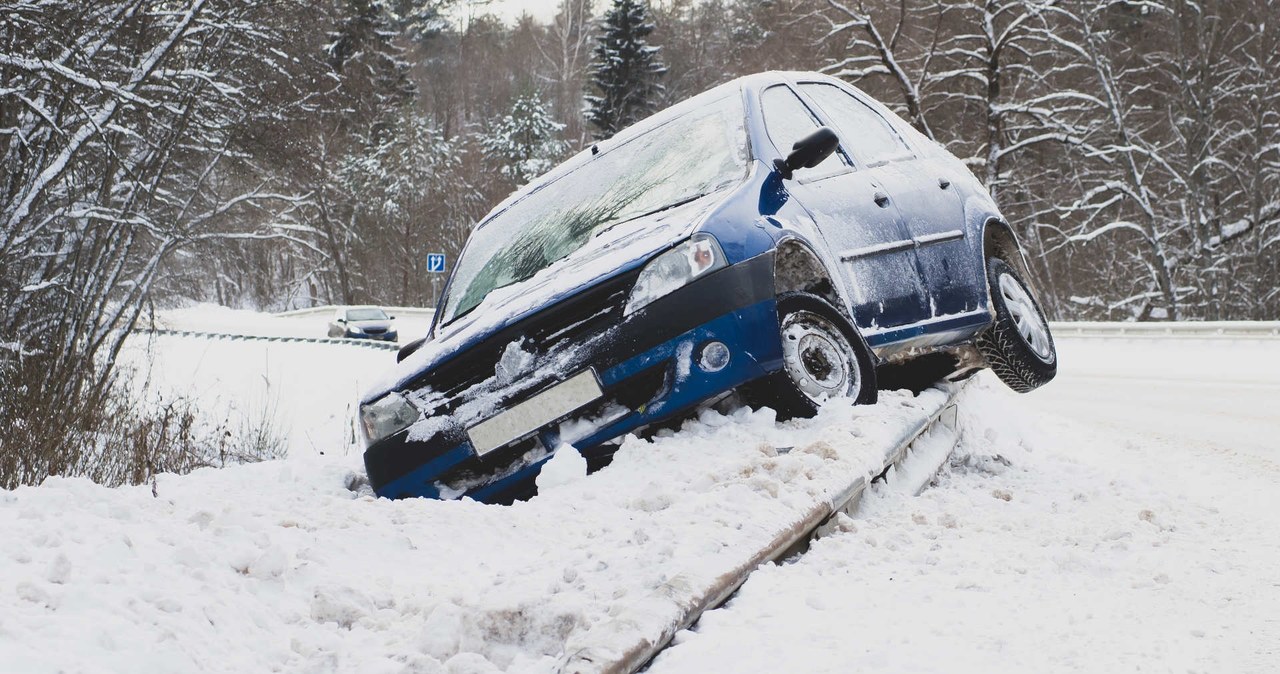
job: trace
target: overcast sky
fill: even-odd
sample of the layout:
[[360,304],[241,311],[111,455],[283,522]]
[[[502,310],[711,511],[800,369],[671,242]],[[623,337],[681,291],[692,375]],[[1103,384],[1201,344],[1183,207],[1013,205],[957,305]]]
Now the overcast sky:
[[[550,21],[555,15],[559,0],[464,0],[452,11],[460,17],[473,16],[488,13],[494,14],[502,18],[505,22],[511,23],[522,13],[528,13],[544,23]],[[596,0],[595,4],[601,6],[605,5],[605,0]]]

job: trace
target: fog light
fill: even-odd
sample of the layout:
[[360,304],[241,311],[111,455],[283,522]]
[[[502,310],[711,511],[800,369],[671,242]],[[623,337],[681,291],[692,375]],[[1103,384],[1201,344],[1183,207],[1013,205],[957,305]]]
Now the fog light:
[[707,372],[717,372],[723,369],[729,364],[731,355],[729,349],[724,343],[717,341],[711,341],[702,348],[699,358],[699,365],[701,369]]

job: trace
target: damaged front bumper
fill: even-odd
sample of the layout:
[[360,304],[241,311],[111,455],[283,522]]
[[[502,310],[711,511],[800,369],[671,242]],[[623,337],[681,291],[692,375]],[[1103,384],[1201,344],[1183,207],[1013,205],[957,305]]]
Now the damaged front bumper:
[[[410,400],[430,400],[441,406],[420,423],[370,444],[365,453],[365,464],[375,493],[387,497],[473,498],[484,502],[507,503],[533,493],[533,479],[556,447],[570,443],[597,465],[613,451],[607,443],[641,427],[662,422],[782,366],[773,282],[773,255],[769,253],[720,269],[677,290],[628,317],[620,317],[628,288],[622,280],[611,288],[583,291],[605,297],[604,312],[566,308],[579,299],[571,298],[523,320],[455,356],[446,364],[455,370],[472,363],[490,373],[507,344],[538,334],[569,337],[540,351],[532,344],[538,364],[530,369],[546,375],[544,382],[537,375],[524,375],[504,389],[473,383],[451,372],[426,372],[403,392]],[[551,419],[532,429],[520,425],[530,419]],[[462,390],[442,397],[437,391],[451,385]],[[476,404],[479,399],[499,402],[491,407]],[[493,421],[523,405],[524,411]],[[519,435],[504,443],[504,432]],[[584,325],[586,332],[573,332],[574,325]],[[576,321],[574,311],[591,318]]]

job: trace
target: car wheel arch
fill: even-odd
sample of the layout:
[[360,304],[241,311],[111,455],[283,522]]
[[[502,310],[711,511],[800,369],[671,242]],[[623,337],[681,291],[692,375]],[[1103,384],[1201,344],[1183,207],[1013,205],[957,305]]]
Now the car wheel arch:
[[984,222],[982,236],[982,264],[985,277],[988,258],[997,257],[1004,260],[1014,268],[1028,284],[1033,283],[1031,273],[1021,246],[1012,228],[1004,221],[995,217],[991,217]]
[[848,305],[841,292],[834,276],[818,254],[808,244],[797,238],[791,237],[779,241],[775,248],[774,274],[775,294],[779,297],[790,292],[803,292],[822,298],[850,319]]

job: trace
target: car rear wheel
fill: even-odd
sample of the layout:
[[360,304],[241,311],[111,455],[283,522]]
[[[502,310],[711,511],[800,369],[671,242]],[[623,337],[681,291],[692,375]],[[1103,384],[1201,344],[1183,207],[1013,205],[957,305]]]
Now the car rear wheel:
[[824,300],[812,294],[797,292],[782,295],[777,299],[783,358],[783,369],[748,385],[743,390],[743,397],[750,404],[775,408],[781,418],[812,417],[824,401],[838,397],[849,397],[859,404],[875,403],[877,395],[874,361],[871,351],[849,321]]
[[995,323],[977,339],[976,345],[998,378],[1013,390],[1020,392],[1028,392],[1051,381],[1056,374],[1057,362],[1056,348],[1044,314],[1018,273],[1002,259],[993,257],[988,260],[988,278],[991,290],[991,303],[996,315]]

